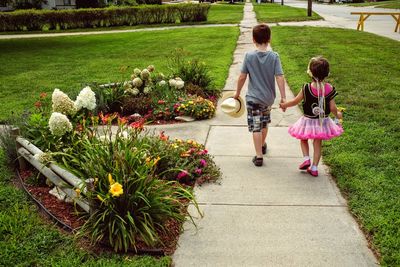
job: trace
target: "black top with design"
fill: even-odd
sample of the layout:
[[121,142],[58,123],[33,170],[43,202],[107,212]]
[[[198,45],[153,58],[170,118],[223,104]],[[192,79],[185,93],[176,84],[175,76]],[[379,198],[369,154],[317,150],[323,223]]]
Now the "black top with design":
[[[314,95],[311,89],[311,83],[308,83],[303,86],[302,92],[303,90],[303,100],[302,104],[304,116],[309,118],[313,118],[314,119],[319,118],[318,96]],[[337,94],[335,87],[332,86],[332,91],[325,95],[325,99],[324,112],[323,117],[328,117],[331,111],[330,112],[330,107],[329,103]]]

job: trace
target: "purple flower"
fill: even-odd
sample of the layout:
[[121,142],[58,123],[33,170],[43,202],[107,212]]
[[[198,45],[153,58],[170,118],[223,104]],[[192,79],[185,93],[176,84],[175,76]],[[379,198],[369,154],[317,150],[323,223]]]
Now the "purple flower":
[[203,174],[202,173],[202,169],[198,168],[196,168],[194,172],[199,175]]
[[207,161],[205,159],[201,159],[200,161],[200,165],[203,167],[206,167],[207,165]]
[[189,173],[185,170],[181,171],[177,176],[178,181],[179,180],[187,176],[188,174]]

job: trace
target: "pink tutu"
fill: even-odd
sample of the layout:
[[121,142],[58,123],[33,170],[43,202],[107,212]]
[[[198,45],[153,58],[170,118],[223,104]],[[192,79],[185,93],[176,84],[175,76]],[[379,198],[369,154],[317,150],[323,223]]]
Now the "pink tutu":
[[344,132],[341,126],[334,123],[332,119],[328,117],[323,119],[321,126],[319,119],[315,119],[309,118],[302,116],[297,122],[288,129],[289,134],[294,137],[298,139],[304,140],[309,139],[317,139],[328,140],[334,137],[340,136]]

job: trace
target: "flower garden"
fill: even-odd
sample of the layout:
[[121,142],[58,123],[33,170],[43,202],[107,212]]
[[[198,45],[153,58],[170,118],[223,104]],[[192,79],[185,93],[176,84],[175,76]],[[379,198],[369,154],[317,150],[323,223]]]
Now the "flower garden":
[[[140,251],[144,249],[161,248],[171,252],[175,246],[184,221],[190,216],[186,208],[191,201],[197,207],[192,191],[194,185],[217,180],[221,174],[205,147],[193,140],[172,139],[163,132],[156,133],[146,129],[146,123],[167,123],[180,116],[189,116],[196,120],[210,118],[214,115],[216,99],[219,95],[218,90],[213,90],[206,65],[198,60],[186,61],[177,55],[174,59],[171,74],[167,75],[157,72],[155,67],[151,65],[144,69],[133,68],[131,76],[124,82],[102,85],[94,84],[83,88],[74,101],[60,89],[54,89],[52,95],[41,93],[32,110],[27,113],[23,123],[18,124],[21,137],[17,137],[18,153],[35,167],[21,173],[22,181],[30,188],[45,188],[44,193],[56,186],[56,190],[62,198],[72,203],[73,207],[71,216],[79,217],[79,223],[70,228],[77,231],[78,236],[89,238],[92,243],[118,251]],[[26,153],[25,147],[31,154]]]

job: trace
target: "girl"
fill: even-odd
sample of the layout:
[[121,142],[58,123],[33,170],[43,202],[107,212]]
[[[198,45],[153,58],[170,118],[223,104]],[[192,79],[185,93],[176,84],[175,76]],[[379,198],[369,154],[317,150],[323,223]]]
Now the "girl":
[[[288,130],[289,134],[300,140],[301,147],[304,158],[304,162],[299,167],[300,170],[305,170],[314,177],[318,176],[318,164],[320,160],[322,140],[327,140],[342,134],[343,130],[341,126],[334,123],[329,116],[331,112],[335,115],[336,119],[342,119],[342,114],[337,109],[334,98],[337,94],[334,87],[324,81],[329,74],[329,63],[324,57],[315,57],[310,60],[307,73],[312,77],[312,82],[305,84],[297,96],[291,101],[281,103],[280,106],[283,109],[297,105],[303,99],[302,106],[304,115],[293,125]],[[310,162],[308,139],[313,139],[313,147],[314,149],[312,167]]]

